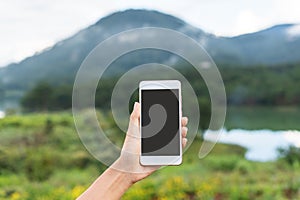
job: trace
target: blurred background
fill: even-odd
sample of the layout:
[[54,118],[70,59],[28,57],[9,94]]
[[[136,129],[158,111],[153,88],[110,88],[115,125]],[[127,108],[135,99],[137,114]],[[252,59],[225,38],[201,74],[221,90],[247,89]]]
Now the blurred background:
[[[184,156],[184,163],[179,167],[167,167],[157,172],[150,177],[136,184],[124,195],[123,199],[290,199],[300,199],[300,60],[300,3],[296,0],[279,0],[251,1],[191,0],[172,2],[168,0],[150,1],[144,0],[110,1],[95,0],[87,1],[79,0],[45,1],[25,0],[0,1],[1,41],[0,61],[0,199],[75,199],[107,168],[88,153],[77,135],[71,111],[73,82],[82,61],[97,44],[114,34],[134,28],[149,27],[160,27],[172,29],[184,33],[202,45],[216,63],[223,78],[227,96],[227,115],[220,141],[206,158],[198,159],[198,153],[203,139],[210,140],[212,132],[207,129],[210,118],[210,99],[205,83],[188,62],[172,54],[156,50],[146,50],[136,51],[123,56],[114,61],[105,73],[96,93],[96,104],[98,118],[109,139],[119,146],[123,143],[124,135],[116,125],[111,112],[110,101],[113,88],[121,75],[135,66],[151,62],[161,63],[175,68],[189,81],[198,97],[201,113],[199,133]],[[131,103],[138,98],[136,93],[132,96]]]

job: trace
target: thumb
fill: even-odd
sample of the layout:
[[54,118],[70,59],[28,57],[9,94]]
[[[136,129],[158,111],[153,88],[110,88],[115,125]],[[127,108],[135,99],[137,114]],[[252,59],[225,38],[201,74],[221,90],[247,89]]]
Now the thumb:
[[130,118],[127,134],[128,134],[134,137],[140,137],[139,123],[140,117],[140,104],[137,102],[135,102],[133,111],[132,112],[130,116]]

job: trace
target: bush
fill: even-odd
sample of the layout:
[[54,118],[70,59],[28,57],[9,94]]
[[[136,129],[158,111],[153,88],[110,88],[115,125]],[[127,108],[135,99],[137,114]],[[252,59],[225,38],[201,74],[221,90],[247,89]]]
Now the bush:
[[238,162],[240,158],[236,156],[208,156],[205,160],[205,164],[206,164],[208,169],[216,170],[221,171],[231,171],[235,169]]
[[43,181],[48,179],[52,174],[54,170],[55,166],[59,161],[51,151],[46,149],[38,149],[35,151],[29,151],[27,152],[27,156],[25,162],[25,170],[27,178],[31,181]]
[[252,167],[249,162],[250,161],[245,160],[242,160],[238,161],[238,162],[235,168],[239,173],[244,175],[249,173],[250,171],[251,173]]
[[54,126],[54,125],[53,121],[49,118],[48,118],[45,123],[44,131],[46,135],[47,133],[47,135],[52,133]]
[[188,184],[184,178],[180,176],[172,176],[174,177],[169,177],[162,185],[159,189],[158,192],[159,197],[163,199],[177,199],[175,200],[187,199],[187,195],[188,196],[185,191],[186,191],[189,189],[189,185]]
[[85,151],[78,151],[80,152],[76,152],[72,155],[73,165],[75,167],[79,167],[77,168],[83,169],[87,167],[95,162],[91,155],[90,155]]
[[23,169],[24,155],[14,149],[11,149],[10,151],[2,149],[0,149],[0,174],[4,174],[6,172],[12,172],[16,173],[21,171]]
[[286,148],[279,148],[278,150],[280,157],[282,157],[288,164],[292,165],[296,165],[300,163],[300,148],[298,148],[294,146],[289,146],[289,147],[285,149]]

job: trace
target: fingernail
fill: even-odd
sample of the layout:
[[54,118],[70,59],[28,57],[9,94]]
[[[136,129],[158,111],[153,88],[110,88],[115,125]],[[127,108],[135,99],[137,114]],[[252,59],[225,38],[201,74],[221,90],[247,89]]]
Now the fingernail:
[[137,107],[137,102],[135,102],[134,105],[134,111]]

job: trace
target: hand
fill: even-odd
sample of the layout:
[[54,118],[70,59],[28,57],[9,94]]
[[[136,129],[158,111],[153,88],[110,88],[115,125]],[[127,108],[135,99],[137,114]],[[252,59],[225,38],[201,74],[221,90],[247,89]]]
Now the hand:
[[[97,178],[94,182],[81,196],[76,199],[81,200],[88,200],[105,199],[116,200],[121,198],[121,197],[132,184],[148,176],[160,167],[158,166],[144,166],[140,165],[139,159],[141,150],[140,139],[141,137],[139,124],[140,116],[140,103],[135,103],[133,112],[132,112],[126,137],[123,146],[120,157],[115,161],[113,165],[108,168],[101,176]],[[182,144],[185,148],[187,141],[186,137],[188,128],[186,126],[188,121],[187,117],[183,117],[181,122],[182,128]]]
[[[128,178],[131,183],[134,183],[148,176],[158,169],[161,166],[142,166],[139,161],[140,157],[141,149],[141,144],[140,121],[139,123],[140,117],[140,104],[136,102],[134,105],[134,108],[130,116],[130,120],[127,133],[119,159],[114,163],[111,167],[126,173]],[[182,141],[183,149],[186,145],[187,141],[186,136],[188,130],[186,126],[188,122],[188,117],[182,117],[181,125],[182,127]]]

